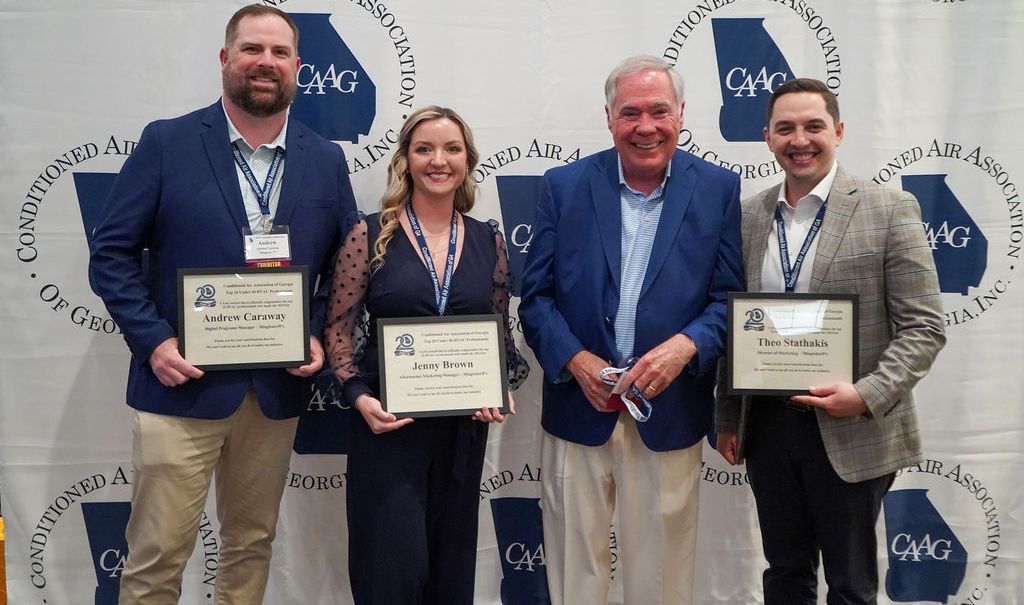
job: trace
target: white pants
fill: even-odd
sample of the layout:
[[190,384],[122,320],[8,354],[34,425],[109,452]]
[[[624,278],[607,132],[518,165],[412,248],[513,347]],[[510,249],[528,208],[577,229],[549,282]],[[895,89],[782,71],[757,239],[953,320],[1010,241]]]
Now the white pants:
[[595,447],[576,444],[542,433],[542,500],[545,558],[552,605],[599,604],[607,602],[611,565],[609,534],[613,513],[618,509],[619,527],[616,537],[618,552],[616,572],[622,576],[624,603],[631,605],[689,605],[692,601],[699,495],[699,475],[702,447],[700,442],[684,450],[654,452],[644,446],[632,417],[622,411],[609,442]]

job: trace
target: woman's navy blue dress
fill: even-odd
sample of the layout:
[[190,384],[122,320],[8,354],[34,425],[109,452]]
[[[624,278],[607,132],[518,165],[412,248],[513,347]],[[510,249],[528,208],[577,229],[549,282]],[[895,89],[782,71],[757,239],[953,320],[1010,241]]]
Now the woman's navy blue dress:
[[[353,405],[358,396],[365,393],[378,397],[376,319],[438,315],[432,282],[419,253],[400,226],[388,244],[384,264],[371,273],[369,263],[380,227],[377,213],[366,217],[356,216],[338,254],[325,337],[327,355],[355,417],[348,460],[347,489],[350,576],[355,603],[391,605],[431,603],[469,604],[473,602],[480,482],[489,425],[466,417],[417,418],[413,423],[391,432],[374,435]],[[508,326],[508,264],[504,244],[495,222],[485,223],[463,216],[463,247],[452,279],[450,298],[444,315],[502,313],[506,318],[505,344],[510,384],[515,388],[525,379],[528,369],[515,347]],[[365,345],[359,345],[361,331],[365,336]],[[369,316],[364,329],[360,319]]]

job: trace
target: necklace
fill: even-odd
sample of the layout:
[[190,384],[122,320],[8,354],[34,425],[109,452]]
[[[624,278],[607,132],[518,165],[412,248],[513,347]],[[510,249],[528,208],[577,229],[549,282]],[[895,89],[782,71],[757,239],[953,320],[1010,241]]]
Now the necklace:
[[427,244],[427,247],[430,252],[431,256],[436,257],[443,254],[447,251],[447,245],[451,234],[447,232],[440,233],[435,235],[431,235],[424,232],[424,238]]

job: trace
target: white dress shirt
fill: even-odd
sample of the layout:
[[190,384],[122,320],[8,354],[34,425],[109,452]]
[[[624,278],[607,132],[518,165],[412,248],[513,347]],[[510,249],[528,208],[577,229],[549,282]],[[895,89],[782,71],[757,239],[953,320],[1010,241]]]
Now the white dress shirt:
[[[789,205],[786,200],[786,184],[783,182],[777,203],[782,215],[785,231],[790,267],[794,267],[799,252],[803,245],[818,212],[827,199],[838,169],[838,162],[835,162],[830,171],[807,195],[799,199],[795,208]],[[769,236],[761,274],[761,292],[785,292],[785,284],[778,238],[778,223],[773,219],[773,227]],[[795,287],[795,292],[802,293],[808,292],[812,270],[819,238],[816,237],[806,254]]]

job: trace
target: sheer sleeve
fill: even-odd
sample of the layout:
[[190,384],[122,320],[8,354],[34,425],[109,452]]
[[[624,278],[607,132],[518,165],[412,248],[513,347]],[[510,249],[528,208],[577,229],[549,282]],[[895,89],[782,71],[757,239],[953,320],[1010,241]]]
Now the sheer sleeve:
[[494,235],[496,248],[496,259],[492,281],[493,285],[492,294],[492,313],[502,314],[504,326],[504,342],[506,357],[506,368],[510,389],[515,390],[525,381],[529,374],[530,369],[528,364],[516,347],[512,333],[508,315],[510,296],[509,290],[510,270],[506,246],[497,222],[493,220],[488,221]]
[[327,361],[336,383],[341,385],[346,400],[351,404],[362,393],[372,393],[360,377],[358,364],[365,339],[365,321],[363,313],[369,280],[369,250],[367,221],[365,216],[357,212],[347,221],[350,226],[338,251],[335,263],[325,330],[325,346]]

